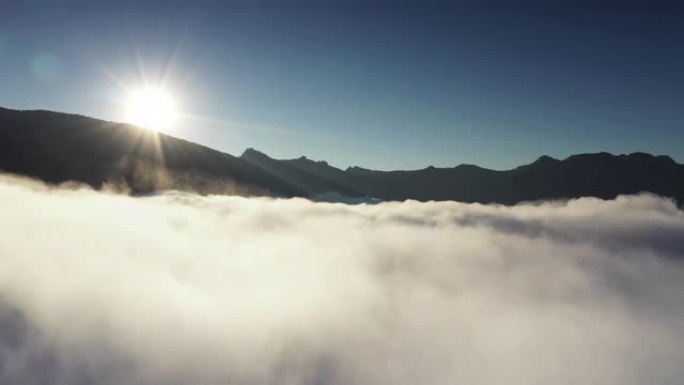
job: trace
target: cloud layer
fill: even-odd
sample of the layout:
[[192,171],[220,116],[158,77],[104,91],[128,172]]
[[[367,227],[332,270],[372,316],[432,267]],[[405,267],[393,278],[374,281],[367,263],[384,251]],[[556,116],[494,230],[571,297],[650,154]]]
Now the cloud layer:
[[9,177],[0,178],[0,383],[5,384],[417,384],[680,384],[684,374],[684,214],[671,202],[654,196],[624,196],[612,201],[584,199],[509,207],[448,202],[411,202],[353,206],[308,201],[210,197],[171,193],[158,197],[136,198],[81,189],[55,189]]

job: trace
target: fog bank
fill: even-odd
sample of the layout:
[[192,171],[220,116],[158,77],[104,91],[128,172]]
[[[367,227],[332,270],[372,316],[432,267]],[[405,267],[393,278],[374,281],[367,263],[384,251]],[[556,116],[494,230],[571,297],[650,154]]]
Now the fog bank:
[[510,207],[450,202],[414,202],[355,205],[316,203],[301,199],[281,200],[169,193],[162,196],[138,198],[74,188],[55,189],[12,177],[0,177],[0,383],[7,384],[415,384],[681,384],[684,370],[684,215],[671,201],[648,195],[620,197],[611,201],[589,199],[521,205]]

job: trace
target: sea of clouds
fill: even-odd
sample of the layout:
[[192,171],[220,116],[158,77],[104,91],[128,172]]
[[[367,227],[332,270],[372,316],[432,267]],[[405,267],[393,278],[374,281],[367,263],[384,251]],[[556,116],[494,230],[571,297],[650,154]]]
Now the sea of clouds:
[[301,199],[247,198],[170,193],[153,197],[136,198],[81,188],[50,188],[37,183],[6,176],[0,178],[0,384],[193,384],[365,385],[466,384],[554,385],[571,384],[682,384],[684,373],[684,214],[671,201],[648,195],[623,196],[613,200],[584,199],[519,205],[513,207],[445,202],[413,202],[352,205],[313,202]]

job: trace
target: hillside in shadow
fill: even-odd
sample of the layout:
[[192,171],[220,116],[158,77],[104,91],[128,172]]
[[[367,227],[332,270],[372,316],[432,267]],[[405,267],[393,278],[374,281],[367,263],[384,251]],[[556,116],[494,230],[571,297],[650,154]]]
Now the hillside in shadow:
[[680,204],[684,201],[684,167],[666,156],[655,156],[644,153],[617,155],[606,153],[573,155],[561,161],[544,155],[532,163],[504,171],[491,170],[472,165],[461,165],[449,168],[428,167],[420,170],[396,171],[381,171],[352,167],[343,170],[330,166],[326,161],[315,161],[304,157],[286,160],[278,160],[256,150],[248,149],[239,158],[190,142],[129,125],[103,121],[82,116],[46,111],[19,111],[0,108],[0,170],[41,179],[49,183],[82,182],[99,189],[106,185],[124,186],[136,195],[171,189],[208,193],[317,198],[331,193],[346,197],[371,197],[383,200],[453,200],[467,202],[513,204],[524,201],[573,198],[588,196],[610,199],[619,195],[647,192],[676,199]]
[[524,201],[586,197],[595,197],[610,199],[622,194],[633,194],[645,192],[675,198],[679,203],[684,202],[684,167],[666,156],[655,156],[643,153],[635,153],[627,155],[614,155],[606,153],[573,155],[562,161],[544,155],[534,162],[511,170],[499,171],[482,168],[474,165],[461,165],[450,168],[428,167],[420,170],[402,171],[378,171],[355,167],[342,170],[330,166],[325,162],[310,160],[304,157],[290,160],[275,160],[253,149],[248,149],[241,157],[273,175],[288,175],[299,187],[315,193],[321,193],[333,189],[355,195],[370,196],[384,200],[454,200],[468,202],[513,204]]
[[299,196],[305,193],[269,175],[245,160],[190,142],[130,125],[103,121],[82,116],[46,111],[19,111],[0,108],[0,169],[12,173],[38,178],[50,183],[77,181],[99,188],[106,184],[126,186],[134,193],[149,193],[160,190],[173,189],[196,191],[202,193],[224,193],[250,195]]

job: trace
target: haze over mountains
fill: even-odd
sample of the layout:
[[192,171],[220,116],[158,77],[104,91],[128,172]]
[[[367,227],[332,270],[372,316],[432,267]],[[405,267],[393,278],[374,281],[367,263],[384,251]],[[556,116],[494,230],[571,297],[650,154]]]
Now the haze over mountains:
[[149,193],[167,189],[189,190],[204,193],[216,193],[333,199],[428,200],[453,200],[467,202],[513,204],[525,201],[571,198],[587,196],[609,199],[619,195],[646,192],[673,198],[680,204],[684,201],[684,166],[667,157],[640,153],[617,155],[606,153],[573,155],[561,161],[544,155],[532,163],[504,171],[491,170],[472,165],[404,171],[377,171],[354,166],[343,170],[331,166],[324,161],[314,161],[305,157],[287,160],[277,160],[251,148],[238,157],[180,139],[125,124],[109,122],[82,116],[48,111],[20,111],[0,108],[0,170],[41,179],[49,183],[80,182],[99,188],[107,185],[124,186],[134,193]]

